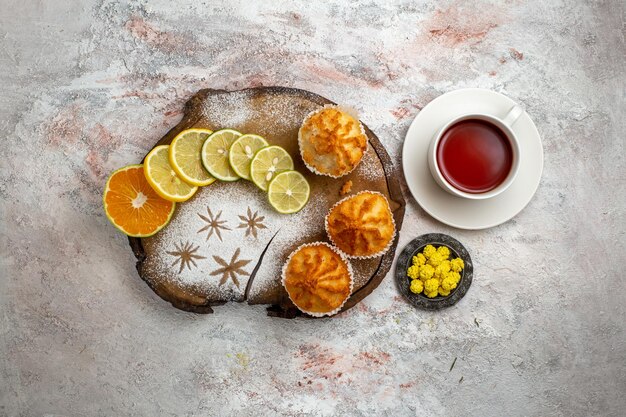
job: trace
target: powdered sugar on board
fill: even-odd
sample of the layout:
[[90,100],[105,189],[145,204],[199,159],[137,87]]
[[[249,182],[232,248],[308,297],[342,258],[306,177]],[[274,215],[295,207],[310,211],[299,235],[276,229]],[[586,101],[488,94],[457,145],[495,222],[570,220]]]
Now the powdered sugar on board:
[[[352,194],[367,189],[388,193],[384,171],[375,151],[369,146],[361,164],[350,174],[339,179],[319,176],[308,171],[300,159],[297,142],[297,133],[304,117],[321,105],[301,94],[283,91],[279,93],[254,90],[213,94],[191,104],[199,107],[191,110],[200,117],[194,126],[214,129],[233,128],[245,133],[255,133],[264,136],[270,144],[284,147],[294,159],[295,169],[304,174],[311,186],[310,200],[301,212],[290,215],[279,214],[267,203],[267,195],[245,179],[231,183],[218,182],[206,187],[201,187],[190,201],[178,204],[170,224],[154,237],[142,239],[146,258],[143,262],[141,272],[144,279],[170,289],[169,293],[180,294],[194,300],[199,298],[211,302],[234,301],[247,301],[252,304],[280,304],[286,296],[280,281],[282,267],[288,255],[301,244],[316,241],[328,241],[324,228],[324,218],[331,206],[342,196],[338,192],[347,180],[353,181]],[[377,270],[380,262],[380,258],[352,261],[354,272],[354,292],[366,284]]]
[[291,134],[294,130],[297,132],[306,114],[318,107],[315,103],[301,100],[287,101],[282,95],[260,94],[254,90],[244,90],[215,95],[203,101],[201,113],[205,121],[214,129],[227,128],[235,128],[246,133],[254,133],[271,139],[272,136],[280,136],[286,134]]
[[377,181],[381,178],[382,165],[375,152],[373,148],[369,144],[367,151],[364,155],[362,160],[355,170],[355,174],[360,177],[369,180]]
[[275,212],[265,201],[263,192],[247,181],[241,181],[234,183],[216,182],[210,186],[201,188],[192,199],[177,206],[175,214],[170,224],[154,237],[144,239],[144,247],[148,255],[145,261],[143,272],[148,279],[166,281],[171,285],[196,293],[216,301],[242,301],[249,278],[267,244],[281,225],[281,215]]
[[251,93],[245,90],[229,93],[231,94],[220,95],[211,100],[205,100],[202,105],[202,113],[204,117],[213,121],[217,128],[221,128],[235,126],[243,125],[246,121],[250,119],[250,108],[241,106],[242,101],[248,100]]

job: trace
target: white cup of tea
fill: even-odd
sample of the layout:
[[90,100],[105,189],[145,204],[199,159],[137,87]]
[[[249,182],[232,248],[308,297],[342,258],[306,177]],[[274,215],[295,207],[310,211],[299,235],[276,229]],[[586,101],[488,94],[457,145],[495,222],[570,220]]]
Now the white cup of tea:
[[466,114],[455,118],[444,125],[434,136],[428,151],[428,161],[430,170],[434,179],[445,191],[456,196],[469,199],[485,199],[494,197],[505,191],[515,181],[520,165],[520,150],[518,137],[511,128],[522,114],[523,109],[515,104],[502,119],[489,114],[481,113]]

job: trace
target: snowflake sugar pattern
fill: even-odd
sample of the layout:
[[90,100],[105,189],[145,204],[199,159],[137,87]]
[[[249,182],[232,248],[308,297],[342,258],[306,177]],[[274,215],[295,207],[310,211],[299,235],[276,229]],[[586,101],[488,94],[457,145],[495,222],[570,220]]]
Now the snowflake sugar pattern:
[[252,261],[250,260],[238,260],[241,251],[238,247],[231,259],[230,263],[227,262],[219,256],[214,255],[213,257],[216,262],[223,267],[215,270],[210,273],[211,276],[222,275],[219,285],[221,286],[227,282],[228,278],[231,278],[235,285],[240,289],[240,285],[238,280],[238,276],[249,276],[250,273],[242,269],[246,265]]
[[237,228],[246,228],[245,236],[247,237],[251,234],[254,238],[258,238],[257,233],[257,229],[266,229],[266,226],[262,223],[265,219],[265,216],[258,216],[258,211],[252,212],[249,206],[247,210],[247,215],[239,215],[241,222]]
[[208,230],[206,238],[207,242],[214,233],[218,237],[220,241],[223,241],[220,229],[221,230],[231,230],[229,227],[225,226],[226,220],[219,220],[222,214],[221,210],[215,217],[210,209],[211,208],[207,207],[207,212],[208,216],[205,216],[198,213],[198,216],[207,224],[196,233],[200,233]]
[[177,258],[175,260],[172,264],[173,267],[180,263],[180,268],[178,272],[180,274],[186,266],[190,270],[192,269],[191,266],[197,267],[196,259],[204,259],[206,258],[195,253],[199,250],[199,246],[193,246],[190,242],[182,243],[179,244],[175,244],[176,251],[167,251],[167,255],[168,254]]

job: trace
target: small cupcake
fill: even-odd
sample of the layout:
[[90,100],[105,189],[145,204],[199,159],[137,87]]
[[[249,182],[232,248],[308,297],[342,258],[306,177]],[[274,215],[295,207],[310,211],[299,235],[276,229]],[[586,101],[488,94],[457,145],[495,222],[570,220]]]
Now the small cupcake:
[[299,131],[298,137],[300,152],[305,165],[313,172],[320,175],[326,175],[334,178],[338,178],[347,174],[354,170],[360,162],[367,149],[367,137],[363,127],[357,118],[338,106],[327,105],[309,114],[305,119]]
[[330,240],[341,252],[351,258],[371,258],[380,256],[387,252],[391,245],[395,236],[395,223],[387,199],[380,193],[372,191],[363,191],[353,196],[342,199],[332,207],[325,220],[325,227]]
[[312,316],[319,317],[336,314],[351,295],[353,287],[353,273],[349,261],[330,245],[322,242],[302,245],[290,254],[283,268],[282,277],[282,283],[292,301],[299,310]]

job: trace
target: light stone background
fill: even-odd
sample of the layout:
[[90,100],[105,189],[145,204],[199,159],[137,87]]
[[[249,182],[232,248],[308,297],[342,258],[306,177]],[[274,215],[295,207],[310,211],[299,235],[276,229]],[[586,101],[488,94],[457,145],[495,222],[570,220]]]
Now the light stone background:
[[[1,260],[0,297],[0,416],[226,416],[230,415],[523,416],[626,416],[625,231],[626,173],[624,145],[625,120],[625,5],[623,1],[386,1],[153,1],[1,0],[0,5]],[[409,195],[400,248],[415,236],[429,232],[450,233],[468,246],[475,263],[475,283],[457,306],[441,312],[416,311],[401,298],[390,275],[360,306],[334,319],[290,321],[266,317],[262,306],[228,305],[207,316],[179,312],[157,297],[138,277],[126,238],[109,224],[101,209],[101,192],[108,173],[122,165],[139,162],[150,146],[180,119],[183,102],[203,87],[234,89],[261,85],[280,85],[304,88],[357,108],[398,164],[407,126],[423,106],[442,93],[464,87],[482,87],[502,92],[522,104],[533,118],[544,140],[545,168],[540,188],[529,206],[512,221],[490,230],[473,232],[451,229],[431,219]]]

